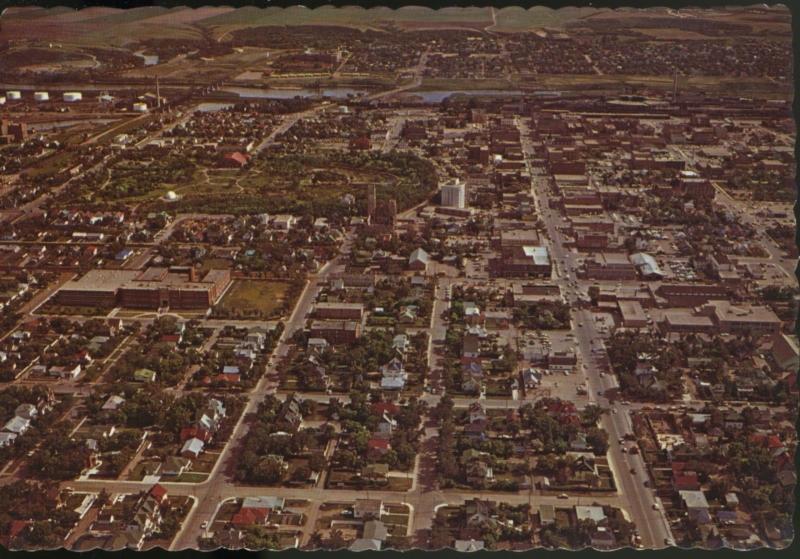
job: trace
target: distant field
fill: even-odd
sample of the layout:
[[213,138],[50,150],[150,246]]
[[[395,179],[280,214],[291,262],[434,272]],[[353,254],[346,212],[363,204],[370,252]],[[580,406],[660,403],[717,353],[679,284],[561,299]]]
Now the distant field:
[[424,78],[419,88],[407,92],[412,94],[416,91],[464,90],[494,90],[515,89],[517,85],[500,78],[492,79],[442,78]]
[[130,23],[157,16],[162,15],[168,12],[177,12],[187,8],[177,8],[169,9],[157,6],[149,6],[125,10],[121,10],[115,13],[101,15],[84,21],[84,23],[111,25],[123,24]]
[[269,7],[265,8],[245,7],[197,22],[204,27],[227,27],[273,25],[346,25],[358,27],[374,27],[389,23],[418,22],[456,23],[482,21],[487,25],[491,25],[491,15],[488,8],[446,8],[438,10],[422,7],[409,6],[394,10],[384,7],[367,9],[355,6],[342,7],[324,6],[313,10],[299,6],[287,7],[289,8]]
[[599,13],[597,8],[586,8],[566,7],[555,10],[547,7],[537,6],[529,9],[518,7],[509,7],[496,10],[497,27],[493,28],[497,31],[521,31],[543,27],[562,28],[566,23]]
[[200,8],[187,8],[172,10],[169,12],[149,19],[147,23],[156,24],[189,24],[204,20],[216,16],[236,10],[234,8],[225,6],[217,7],[209,6]]
[[[584,89],[588,90],[617,89],[622,85],[641,86],[671,90],[673,82],[672,78],[668,76],[608,75],[538,75],[532,82],[519,85],[538,85],[553,89],[578,90]],[[765,98],[785,99],[790,92],[788,85],[779,85],[768,80],[756,78],[739,78],[708,76],[681,77],[680,90],[687,90],[725,92],[735,90],[742,95],[752,95],[756,93]]]
[[65,13],[71,13],[76,10],[63,6],[49,9],[38,7],[16,7],[8,8],[6,11],[2,12],[2,19],[7,20],[13,20],[20,19],[29,20],[44,17],[50,17]]
[[[153,38],[198,38],[204,30],[210,30],[213,37],[222,38],[231,32],[244,27],[265,26],[334,25],[367,28],[421,29],[438,27],[492,30],[496,32],[517,32],[540,28],[558,29],[585,22],[618,25],[632,19],[675,18],[675,22],[698,20],[749,25],[756,31],[773,30],[786,34],[790,29],[790,21],[784,10],[701,11],[683,10],[678,12],[661,8],[643,10],[570,7],[555,10],[539,6],[530,8],[508,7],[494,10],[484,7],[454,7],[437,10],[419,6],[406,6],[395,10],[385,7],[366,9],[358,6],[306,8],[301,6],[260,8],[251,6],[235,9],[227,6],[198,8],[149,6],[125,10],[109,8],[93,8],[77,11],[66,8],[42,9],[10,9],[1,17],[5,23],[2,34],[5,39],[61,41],[99,45],[121,45]],[[664,27],[657,24],[651,34],[657,35]],[[673,38],[694,38],[688,35]]]

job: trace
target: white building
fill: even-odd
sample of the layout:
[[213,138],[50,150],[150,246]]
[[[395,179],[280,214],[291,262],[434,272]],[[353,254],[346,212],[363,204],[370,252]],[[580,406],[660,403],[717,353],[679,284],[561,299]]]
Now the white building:
[[36,91],[38,92],[34,92],[34,100],[40,102],[49,100],[49,93],[45,91]]
[[454,182],[446,184],[441,187],[441,205],[445,207],[450,207],[462,209],[466,208],[466,186],[460,179],[456,179]]
[[76,102],[82,100],[82,93],[78,92],[63,92],[63,102]]

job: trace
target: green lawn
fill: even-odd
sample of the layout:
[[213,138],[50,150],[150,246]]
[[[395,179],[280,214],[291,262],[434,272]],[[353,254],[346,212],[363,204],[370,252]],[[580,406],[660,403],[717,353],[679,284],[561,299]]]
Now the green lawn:
[[206,480],[209,475],[205,473],[191,472],[185,472],[171,481],[177,482],[192,483],[198,483],[202,482]]
[[255,311],[263,317],[270,317],[282,309],[290,284],[286,282],[262,280],[235,280],[230,289],[219,303],[218,308],[224,313],[230,313],[235,316],[239,314],[246,315],[251,312]]

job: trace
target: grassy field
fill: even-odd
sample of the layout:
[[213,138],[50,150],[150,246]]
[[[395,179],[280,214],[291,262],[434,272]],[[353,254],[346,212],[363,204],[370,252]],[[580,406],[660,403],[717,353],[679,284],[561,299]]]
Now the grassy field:
[[272,316],[282,308],[285,301],[290,284],[286,282],[259,280],[235,280],[233,284],[218,305],[220,310],[235,313],[241,309],[248,311],[258,311],[265,316]]
[[488,26],[492,23],[489,8],[446,8],[438,10],[417,6],[406,6],[395,10],[384,7],[366,9],[358,6],[348,6],[339,8],[332,6],[324,6],[314,9],[310,9],[300,6],[281,8],[272,6],[265,8],[247,7],[195,22],[205,27],[219,28],[226,30],[243,26],[286,25],[344,25],[354,27],[377,27],[388,23],[430,22],[449,24],[483,22]]
[[522,31],[544,27],[555,28],[562,28],[568,23],[597,13],[598,9],[592,8],[564,7],[556,10],[548,7],[536,6],[529,9],[518,7],[508,7],[496,10],[497,27],[493,28],[497,31]]
[[[557,74],[550,75],[542,74],[527,78],[520,76],[515,80],[515,87],[532,87],[569,91],[582,91],[593,92],[612,91],[617,92],[625,86],[647,87],[671,92],[674,78],[667,76],[625,75],[575,75]],[[742,95],[757,95],[764,98],[785,99],[790,93],[790,86],[776,83],[763,78],[739,78],[711,76],[680,77],[680,91],[700,91],[724,93],[735,90]]]
[[504,79],[478,79],[456,78],[424,78],[419,88],[408,91],[413,94],[416,91],[464,90],[466,91],[477,90],[498,90],[515,89],[516,85]]
[[176,482],[187,483],[200,483],[205,481],[208,477],[207,473],[190,472],[186,472],[178,476],[172,481]]

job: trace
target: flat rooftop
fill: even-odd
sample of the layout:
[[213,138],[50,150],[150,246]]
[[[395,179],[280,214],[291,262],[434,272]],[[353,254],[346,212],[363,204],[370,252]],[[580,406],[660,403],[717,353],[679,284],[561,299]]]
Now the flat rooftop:
[[60,289],[61,290],[95,291],[102,292],[115,292],[124,285],[134,280],[141,273],[137,270],[91,270],[78,279],[66,282]]

